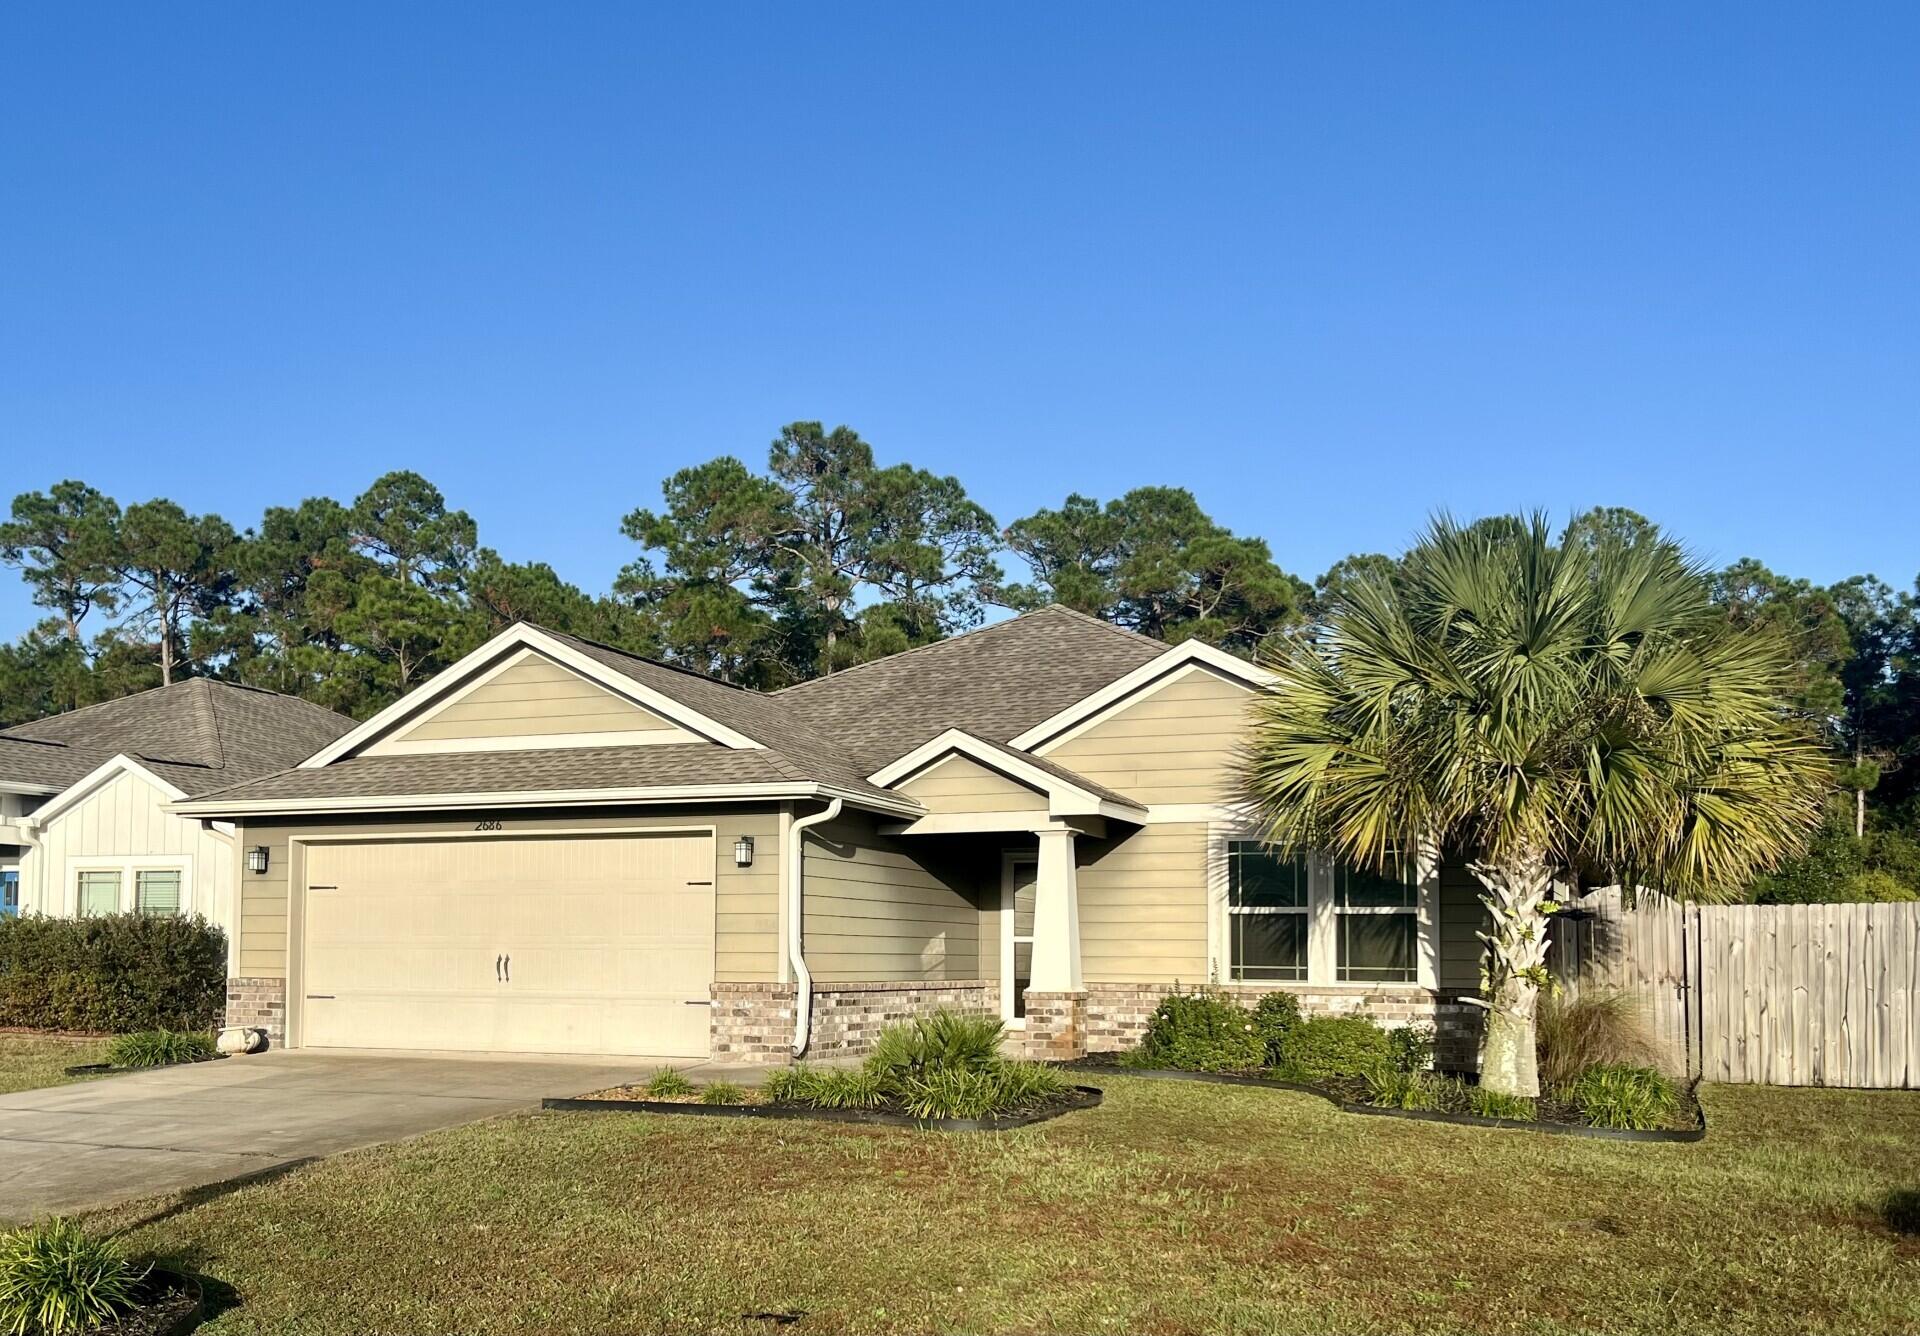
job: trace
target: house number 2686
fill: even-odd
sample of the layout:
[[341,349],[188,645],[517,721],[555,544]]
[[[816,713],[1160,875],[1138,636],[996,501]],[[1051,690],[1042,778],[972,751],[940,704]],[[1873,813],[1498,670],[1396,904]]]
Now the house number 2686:
[[502,821],[495,819],[478,821],[473,829],[477,831],[498,831],[502,829]]

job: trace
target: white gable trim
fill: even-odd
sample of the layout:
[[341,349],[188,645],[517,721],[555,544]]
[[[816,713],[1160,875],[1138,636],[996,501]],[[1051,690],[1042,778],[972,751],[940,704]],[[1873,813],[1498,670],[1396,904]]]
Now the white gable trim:
[[21,825],[31,829],[40,829],[63,812],[92,794],[119,775],[128,774],[141,779],[161,791],[169,802],[177,802],[187,797],[185,791],[154,773],[130,756],[120,753],[63,790],[43,806],[21,818]]
[[445,706],[447,697],[461,690],[483,671],[494,668],[496,658],[515,649],[530,649],[556,661],[616,695],[656,713],[700,737],[734,749],[762,749],[762,744],[647,686],[612,669],[534,627],[518,623],[303,762],[299,768],[322,768],[350,755],[433,706]]
[[1077,734],[1139,698],[1185,675],[1184,670],[1204,668],[1252,689],[1264,688],[1274,680],[1274,675],[1263,668],[1203,642],[1191,640],[1172,647],[1159,656],[1012,739],[1010,746],[1043,754],[1042,747],[1065,741],[1069,734]]
[[[687,744],[707,740],[679,725],[662,728],[585,733],[565,733],[474,738],[404,740],[392,735],[426,724],[510,670],[530,660],[545,661],[545,656],[530,646],[513,653],[445,695],[417,714],[403,721],[388,735],[376,738],[363,749],[366,755],[444,754],[457,752],[514,751],[638,745]],[[618,696],[624,703],[642,708],[626,696]]]
[[959,729],[950,729],[869,776],[869,782],[892,789],[958,755],[974,761],[1048,797],[1049,817],[1083,816],[1106,816],[1136,821],[1144,817],[1146,809],[1134,805],[1116,803]]

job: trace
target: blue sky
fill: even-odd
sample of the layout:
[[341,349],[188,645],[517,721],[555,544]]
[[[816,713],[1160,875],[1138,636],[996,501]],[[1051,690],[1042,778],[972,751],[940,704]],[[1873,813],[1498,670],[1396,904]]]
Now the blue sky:
[[[758,465],[779,424],[803,417],[850,423],[891,459],[955,473],[1004,522],[1080,491],[1177,482],[1308,579],[1346,552],[1398,549],[1429,512],[1628,505],[1654,516],[1717,560],[1748,554],[1821,581],[1869,570],[1905,586],[1920,572],[1920,79],[1920,6],[1037,6],[81,6],[20,4],[0,19],[0,493],[80,476],[127,502],[158,495],[250,525],[265,506],[320,492],[349,498],[382,470],[418,468],[479,519],[483,542],[601,591],[632,552],[617,523],[674,469],[726,452]],[[34,615],[15,577],[0,573],[0,636],[23,631]]]

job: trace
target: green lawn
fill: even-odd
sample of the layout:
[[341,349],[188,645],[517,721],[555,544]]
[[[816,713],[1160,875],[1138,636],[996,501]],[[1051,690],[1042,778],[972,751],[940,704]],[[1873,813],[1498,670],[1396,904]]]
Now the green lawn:
[[[1706,1144],[1640,1146],[1357,1117],[1300,1094],[1109,1077],[1107,1105],[1022,1132],[989,1136],[644,1115],[545,1114],[504,1119],[339,1158],[170,1213],[152,1204],[102,1219],[132,1225],[132,1245],[178,1258],[231,1287],[237,1301],[204,1332],[1074,1331],[1079,1332],[1512,1331],[1920,1331],[1920,1238],[1894,1234],[1878,1211],[1889,1190],[1920,1188],[1920,1094],[1709,1088],[1704,1099],[1715,1128]],[[754,1314],[806,1313],[784,1329]]]
[[0,1094],[67,1083],[76,1079],[63,1074],[66,1066],[103,1061],[106,1040],[76,1040],[24,1034],[0,1034]]

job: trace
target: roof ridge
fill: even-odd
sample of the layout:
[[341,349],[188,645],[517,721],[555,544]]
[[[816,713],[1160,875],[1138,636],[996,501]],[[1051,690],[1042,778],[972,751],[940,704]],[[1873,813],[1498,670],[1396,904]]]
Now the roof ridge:
[[1062,605],[1052,603],[1017,613],[1011,617],[970,629],[957,635],[950,636],[878,658],[864,661],[830,674],[795,683],[769,694],[776,696],[844,678],[865,669],[884,664],[894,664],[916,653],[941,648],[1017,625],[1027,619],[1056,611],[1064,612],[1126,635],[1136,634]]
[[215,704],[215,697],[208,679],[203,677],[191,679],[200,683],[198,695],[202,730],[207,736],[203,741],[210,741],[213,759],[209,767],[213,769],[225,769],[225,751],[220,724],[220,713]]

